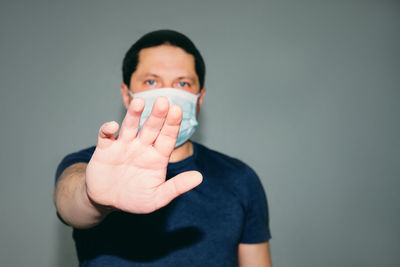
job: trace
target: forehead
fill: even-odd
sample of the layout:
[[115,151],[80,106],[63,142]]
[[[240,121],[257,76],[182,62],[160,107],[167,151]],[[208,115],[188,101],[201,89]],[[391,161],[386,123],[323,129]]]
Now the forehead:
[[161,45],[154,47],[146,48],[142,49],[139,53],[138,60],[138,64],[135,72],[142,72],[151,71],[155,72],[159,71],[163,72],[167,71],[172,72],[170,71],[184,72],[187,74],[195,74],[195,61],[194,56],[186,52],[182,48],[170,45]]

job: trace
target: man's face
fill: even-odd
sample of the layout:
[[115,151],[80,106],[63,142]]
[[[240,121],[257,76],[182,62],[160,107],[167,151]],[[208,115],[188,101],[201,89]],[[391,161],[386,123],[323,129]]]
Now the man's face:
[[200,87],[199,80],[195,70],[195,61],[194,56],[190,54],[178,47],[170,45],[162,45],[143,49],[139,53],[139,58],[137,67],[131,78],[129,88],[124,84],[122,84],[121,91],[125,107],[128,107],[131,98],[126,90],[130,90],[134,93],[136,93],[148,90],[167,87],[181,89],[194,94],[200,94],[197,107],[197,113],[199,110],[205,93],[205,89]]
[[169,45],[161,45],[159,46],[142,49],[139,54],[139,59],[136,71],[132,74],[129,87],[132,92],[135,93],[151,89],[169,87],[181,89],[197,95],[200,91],[199,80],[195,70],[195,61],[194,56],[186,52],[182,49],[178,47]]

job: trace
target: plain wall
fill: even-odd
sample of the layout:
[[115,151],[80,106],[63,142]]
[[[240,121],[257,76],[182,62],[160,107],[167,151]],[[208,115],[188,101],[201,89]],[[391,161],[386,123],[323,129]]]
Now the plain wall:
[[400,3],[396,1],[181,1],[108,1],[104,0],[68,1],[0,1],[0,116],[1,122],[0,157],[0,266],[73,266],[77,263],[70,229],[58,221],[52,201],[55,168],[62,158],[69,153],[96,143],[98,129],[103,122],[114,120],[120,121],[124,112],[119,91],[121,80],[121,62],[125,52],[142,34],[161,28],[172,28],[187,34],[196,44],[204,56],[207,66],[206,86],[207,93],[200,117],[200,125],[194,139],[212,148],[243,160],[255,169],[263,182],[269,201],[272,234],[271,247],[274,266],[400,266],[400,51]]

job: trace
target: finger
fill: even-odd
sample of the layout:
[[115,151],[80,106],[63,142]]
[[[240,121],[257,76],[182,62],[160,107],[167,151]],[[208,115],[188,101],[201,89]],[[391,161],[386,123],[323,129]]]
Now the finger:
[[143,144],[149,145],[153,143],[156,139],[159,134],[161,129],[164,124],[166,117],[168,113],[169,105],[169,100],[165,97],[159,97],[155,101],[150,115],[144,123],[142,128],[139,133],[138,137]]
[[145,105],[145,103],[143,99],[139,98],[134,98],[131,102],[129,106],[124,119],[122,123],[119,135],[119,139],[126,141],[131,141],[136,137],[139,127],[140,117]]
[[164,206],[165,206],[178,196],[192,189],[197,186],[201,183],[203,178],[200,172],[196,171],[188,171],[179,174],[172,178],[168,180],[157,188],[158,191],[156,195],[155,201],[156,210]]
[[169,157],[173,150],[175,146],[177,139],[179,131],[182,118],[182,109],[178,105],[174,105],[170,107],[170,108],[165,122],[153,146],[163,155]]
[[98,140],[98,144],[96,145],[100,148],[104,148],[109,146],[115,140],[114,135],[118,132],[119,126],[117,122],[113,121],[105,123],[101,126],[101,127],[99,131]]

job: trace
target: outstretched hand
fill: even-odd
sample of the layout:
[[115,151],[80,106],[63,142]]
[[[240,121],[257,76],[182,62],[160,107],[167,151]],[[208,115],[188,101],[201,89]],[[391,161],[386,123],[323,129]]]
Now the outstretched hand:
[[89,198],[97,204],[111,207],[131,213],[149,213],[167,205],[170,201],[200,184],[203,176],[197,171],[184,172],[166,181],[166,172],[169,159],[176,142],[182,117],[182,109],[176,105],[169,106],[168,98],[160,97],[155,102],[151,114],[138,134],[140,117],[145,105],[144,100],[136,97],[131,101],[117,138],[113,137],[118,133],[119,125],[115,122],[110,122],[103,124],[99,132],[98,143],[95,151],[86,169],[86,189]]

